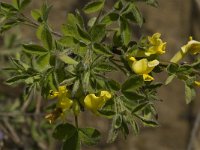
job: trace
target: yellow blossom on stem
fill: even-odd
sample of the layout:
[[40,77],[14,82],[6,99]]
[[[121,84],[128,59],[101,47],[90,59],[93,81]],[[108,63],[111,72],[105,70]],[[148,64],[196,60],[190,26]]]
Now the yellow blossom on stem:
[[141,75],[143,76],[143,80],[146,81],[151,81],[155,79],[151,76],[149,74],[159,63],[159,61],[155,59],[156,60],[150,61],[149,61],[145,58],[141,59],[137,61],[134,57],[130,57],[129,60],[132,61],[131,68],[136,74]]
[[170,61],[170,62],[177,63],[182,59],[183,59],[188,52],[193,55],[200,53],[200,42],[192,39],[192,36],[191,38],[190,36],[189,41],[186,45],[182,46],[180,51],[179,51],[174,55]]
[[[58,100],[56,106],[56,111],[55,110],[49,114],[45,117],[50,123],[53,122],[67,110],[69,110],[73,104],[73,99],[72,101],[69,97],[70,94],[66,87],[67,86],[59,86],[58,91],[52,91],[51,89],[49,96],[49,98],[57,98]],[[59,112],[60,112],[59,114],[55,112],[58,112],[57,110],[61,110]]]
[[102,108],[109,99],[111,99],[112,96],[110,92],[106,91],[101,91],[100,94],[100,96],[96,96],[95,94],[89,94],[85,97],[84,102],[86,108],[90,110],[94,113],[97,114],[97,110]]
[[160,33],[156,33],[154,34],[150,37],[148,37],[148,40],[151,46],[149,48],[145,53],[146,56],[149,56],[153,54],[164,54],[165,52],[166,46],[166,42],[163,42],[161,38],[160,40],[161,35]]
[[166,42],[163,42],[161,38],[160,39],[161,35],[160,33],[156,33],[151,36],[148,36],[149,47],[145,48],[147,49],[143,51],[144,50],[139,50],[136,54],[135,56],[138,57],[147,57],[154,54],[160,55],[165,53],[166,51]]
[[72,101],[69,97],[70,94],[66,87],[67,86],[59,86],[58,91],[54,92],[55,91],[50,91],[50,93],[51,97],[55,97],[53,98],[57,97],[58,98],[57,107],[61,108],[64,112],[65,110],[69,109],[72,105],[73,103],[73,99]]

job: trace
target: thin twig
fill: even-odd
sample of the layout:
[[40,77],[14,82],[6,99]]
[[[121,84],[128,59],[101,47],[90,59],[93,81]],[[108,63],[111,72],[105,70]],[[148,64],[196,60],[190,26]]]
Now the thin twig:
[[34,113],[30,113],[20,112],[22,113],[18,112],[0,112],[0,117],[10,117],[23,116],[41,116],[41,117],[45,115],[45,113],[36,113],[38,114]]
[[22,113],[23,111],[24,113],[30,104],[32,100],[32,98],[30,98],[26,100],[21,109]]
[[16,144],[22,145],[22,143],[18,135],[13,127],[12,127],[7,118],[4,118],[3,121],[5,125],[11,134],[12,136],[11,137]]
[[41,95],[38,93],[37,98],[37,102],[36,107],[35,114],[40,114],[41,105],[42,99]]
[[193,150],[194,146],[193,148],[194,145],[194,142],[197,136],[198,130],[199,132],[200,124],[200,112],[199,112],[194,123],[193,129],[192,129],[189,142],[188,145],[187,150]]
[[[41,25],[33,21],[29,18],[25,16],[25,15],[21,13],[20,15],[24,18],[26,22],[23,22],[23,24],[36,28],[37,28]],[[50,32],[56,36],[61,37],[63,36],[59,33],[51,30]]]

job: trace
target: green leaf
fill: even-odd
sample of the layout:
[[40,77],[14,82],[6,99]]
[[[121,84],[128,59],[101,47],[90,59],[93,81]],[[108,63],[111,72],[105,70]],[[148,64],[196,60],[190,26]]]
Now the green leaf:
[[104,4],[105,0],[99,0],[95,1],[92,1],[86,5],[83,9],[84,12],[88,14],[91,13],[97,12],[98,11],[104,7]]
[[11,63],[18,69],[21,70],[25,71],[23,70],[28,70],[30,67],[26,64],[19,60],[18,59],[10,58]]
[[172,64],[170,64],[167,68],[168,73],[173,74],[177,73],[179,69],[179,65],[174,63]]
[[80,23],[78,19],[74,14],[70,13],[68,13],[67,16],[67,24],[72,25],[70,26],[74,26],[78,25],[83,26],[81,25],[80,24]]
[[63,145],[62,150],[80,150],[80,138],[78,132],[76,132],[73,134],[74,135],[69,138],[70,139],[65,140]]
[[53,132],[53,136],[55,139],[62,140],[67,140],[71,138],[77,131],[75,127],[72,125],[68,123],[64,124],[60,124],[57,126],[56,127]]
[[48,52],[47,54],[41,55],[36,59],[36,65],[37,63],[36,67],[37,65],[36,69],[40,71],[42,71],[50,67],[49,60],[50,62],[50,55]]
[[30,76],[28,75],[18,75],[16,76],[15,76],[11,78],[10,78],[5,82],[10,85],[12,84],[15,84],[20,82],[24,82],[25,80],[26,79]]
[[45,48],[49,49],[47,50],[52,50],[53,46],[53,40],[50,30],[49,32],[49,27],[48,29],[47,25],[43,24],[38,28],[37,34],[37,38],[38,36],[39,40],[41,40]]
[[20,0],[13,0],[12,3],[14,7],[18,10],[20,9]]
[[122,36],[120,32],[121,31],[116,31],[113,36],[113,42],[114,46],[119,47],[123,46],[123,41]]
[[80,82],[78,78],[74,83],[72,90],[72,97],[74,97],[78,90],[80,86]]
[[134,5],[132,5],[132,13],[137,24],[141,27],[143,23],[143,18],[140,12],[136,6]]
[[87,45],[85,43],[79,42],[81,43],[78,43],[77,47],[74,49],[73,50],[74,53],[82,57],[85,57],[86,53],[87,53],[88,49]]
[[132,111],[132,113],[137,113],[139,111],[143,110],[149,103],[150,102],[146,102],[142,103],[136,106]]
[[163,85],[161,82],[156,82],[148,84],[143,88],[150,90],[153,90],[159,88]]
[[119,129],[121,127],[122,123],[123,120],[121,119],[123,119],[122,116],[123,115],[118,114],[117,113],[113,119],[114,121],[114,127],[115,129]]
[[48,53],[48,50],[38,45],[32,44],[27,44],[23,45],[24,50],[23,48],[23,51],[27,52],[25,53],[40,55],[44,55]]
[[74,47],[79,43],[77,42],[80,42],[73,37],[69,36],[66,36],[62,37],[62,38],[58,40],[58,43],[62,45],[62,46],[69,47]]
[[12,5],[7,3],[1,2],[0,3],[0,9],[1,9],[7,12],[12,11],[17,11],[17,9]]
[[131,29],[127,20],[126,19],[121,17],[120,20],[120,28],[121,36],[125,45],[127,46],[129,43],[130,42],[132,33],[131,34]]
[[134,75],[132,76],[127,80],[126,80],[122,86],[122,92],[126,98],[128,98],[130,100],[135,101],[139,100],[144,99],[144,95],[141,94],[136,91],[144,84],[142,77],[141,79],[141,76],[135,75]]
[[114,4],[114,8],[117,10],[121,10],[123,8],[123,4],[121,0],[118,1]]
[[126,139],[126,137],[129,133],[128,122],[126,121],[126,117],[124,115],[123,118],[121,129],[124,136]]
[[156,0],[141,0],[144,1],[149,5],[153,6],[154,7],[158,7],[158,1]]
[[96,21],[97,17],[94,17],[90,19],[87,24],[89,28],[90,27],[94,26],[94,25]]
[[151,120],[147,119],[144,117],[138,115],[134,115],[137,117],[141,120],[144,125],[148,126],[155,127],[159,125],[155,120]]
[[[58,84],[55,72],[53,70],[47,77],[47,81],[46,81],[48,85],[48,88],[50,88],[47,92],[49,92],[50,89],[52,90],[56,90],[58,86]],[[50,67],[50,69],[51,69],[51,68]],[[49,94],[50,93],[48,93],[48,94]]]
[[57,57],[62,61],[67,64],[75,65],[79,63],[78,62],[72,58],[68,56],[66,52],[62,52],[58,54]]
[[77,27],[78,31],[77,29],[78,33],[79,37],[78,36],[79,40],[81,40],[83,43],[88,44],[92,41],[91,40],[89,34],[85,31],[83,30],[85,29],[83,29],[78,26]]
[[99,131],[93,128],[79,128],[80,139],[84,144],[89,145],[95,145],[100,141],[101,135]]
[[38,9],[33,10],[31,11],[31,15],[34,20],[38,22],[42,22],[41,13],[42,12]]
[[110,13],[104,16],[102,20],[101,19],[101,23],[106,24],[106,26],[107,26],[113,23],[113,22],[118,20],[119,18],[119,14],[113,12],[111,13]]
[[110,49],[108,49],[101,44],[95,43],[93,45],[93,50],[98,54],[104,55],[108,57],[111,57],[112,55],[112,53],[108,50]]
[[136,23],[141,27],[143,23],[143,18],[140,12],[137,7],[134,3],[129,3],[129,4],[124,10],[122,14],[123,17],[128,19],[132,22],[135,22]]
[[142,86],[144,83],[143,78],[142,80],[141,76],[137,75],[133,75],[127,79],[123,84],[122,87],[122,91],[130,91],[130,92],[135,90],[141,87],[142,87]]
[[95,25],[92,27],[90,32],[91,38],[93,42],[101,42],[106,35],[105,24],[98,24],[96,25]]
[[193,100],[196,95],[195,90],[192,86],[190,86],[185,83],[185,99],[187,104],[188,104]]
[[31,0],[23,0],[21,3],[21,9],[24,9],[29,3],[30,5]]
[[116,113],[114,111],[105,109],[100,109],[102,110],[98,110],[99,113],[105,117],[108,118],[112,119],[113,117]]
[[121,88],[121,87],[120,83],[119,83],[114,80],[109,80],[107,83],[110,88],[115,91],[119,91]]
[[84,91],[87,92],[89,88],[90,82],[90,72],[88,71],[85,73],[84,74],[82,84]]
[[76,38],[77,38],[78,34],[78,31],[76,26],[73,26],[69,24],[64,24],[62,27],[62,33],[66,36],[70,36]]
[[136,91],[122,91],[123,95],[128,99],[132,101],[136,101],[143,100],[145,97],[145,95],[143,95],[140,93]]
[[5,23],[1,26],[0,27],[0,33],[2,33],[9,30],[10,29],[17,25],[18,25],[18,21],[16,20],[12,20],[10,21],[9,21]]
[[172,82],[172,81],[176,76],[177,75],[173,74],[169,76],[165,82],[165,85],[167,85]]
[[84,20],[80,13],[81,12],[77,9],[75,10],[75,14],[77,21],[77,25],[78,25],[83,28],[84,28]]
[[42,20],[45,22],[47,22],[47,20],[49,15],[50,9],[51,11],[52,6],[47,6],[46,2],[45,4],[44,2],[41,9]]
[[117,69],[111,65],[107,63],[108,64],[102,63],[101,63],[95,67],[95,70],[99,72],[107,72],[116,71]]
[[66,79],[59,84],[63,85],[67,85],[68,86],[73,84],[76,79],[76,77],[74,77]]

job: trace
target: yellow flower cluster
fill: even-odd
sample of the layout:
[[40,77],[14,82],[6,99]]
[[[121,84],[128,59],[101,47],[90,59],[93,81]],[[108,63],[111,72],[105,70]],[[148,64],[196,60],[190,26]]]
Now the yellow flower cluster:
[[187,53],[189,53],[193,55],[195,55],[199,53],[200,53],[200,42],[192,39],[192,36],[191,38],[190,36],[189,41],[186,45],[182,46],[180,51],[179,51],[174,55],[170,61],[170,62],[177,63],[182,59],[184,58]]
[[137,59],[135,57],[140,57],[148,57],[152,55],[160,55],[165,53],[166,49],[166,42],[163,42],[161,38],[160,39],[161,35],[160,33],[156,33],[151,36],[151,38],[149,35],[148,40],[149,44],[148,48],[144,51],[138,51],[137,53],[134,58],[133,56],[129,57],[128,57],[132,71],[139,75],[142,75],[144,81],[151,81],[155,79],[151,76],[149,74],[158,64],[159,66],[159,61],[155,59],[151,61],[150,62],[147,58],[143,58],[139,60],[135,60]]
[[[59,99],[58,100],[56,104],[56,108],[50,113],[45,116],[45,117],[49,122],[50,123],[54,123],[56,119],[60,118],[59,117],[64,115],[64,112],[70,110],[72,107],[74,114],[74,115],[78,115],[80,111],[80,107],[77,101],[73,100],[69,98],[70,96],[71,95],[69,90],[67,90],[66,86],[59,86],[58,91],[52,91],[51,89],[49,96],[50,99],[55,98]],[[100,96],[96,96],[95,94],[88,94],[84,99],[84,104],[87,109],[92,111],[93,113],[98,114],[97,111],[97,110],[102,108],[109,99],[111,99],[112,95],[107,91],[100,91]]]
[[130,57],[129,60],[132,61],[131,67],[132,71],[134,71],[136,74],[141,75],[143,76],[143,80],[146,81],[150,81],[154,80],[154,78],[148,74],[159,64],[159,61],[157,60],[149,61],[145,58],[141,59],[137,61],[134,57]]

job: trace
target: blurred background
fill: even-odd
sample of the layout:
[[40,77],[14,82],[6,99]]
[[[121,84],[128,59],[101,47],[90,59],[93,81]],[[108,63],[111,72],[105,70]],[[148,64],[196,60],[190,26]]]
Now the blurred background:
[[[156,107],[159,115],[158,120],[161,125],[157,128],[150,128],[142,127],[139,135],[130,134],[125,141],[120,136],[114,144],[106,144],[106,139],[111,122],[94,116],[90,113],[80,117],[80,121],[83,126],[94,126],[102,132],[103,136],[101,143],[95,147],[84,147],[84,150],[187,150],[200,150],[200,127],[197,123],[200,112],[200,95],[198,89],[196,100],[187,106],[184,99],[184,85],[179,81],[176,80],[167,86],[163,86],[159,91],[158,95],[162,101],[156,103]],[[6,78],[6,73],[1,71],[0,76],[0,150],[33,150],[37,149],[46,150],[51,150],[58,149],[59,144],[51,138],[45,137],[41,137],[43,133],[50,137],[51,133],[51,129],[47,132],[43,130],[52,128],[52,127],[43,125],[43,118],[34,116],[27,114],[22,118],[18,113],[17,115],[12,112],[18,109],[26,109],[27,105],[31,105],[38,104],[39,98],[35,98],[35,102],[27,102],[22,105],[19,100],[23,92],[23,85],[11,87],[7,86],[3,82]],[[191,34],[195,40],[200,40],[200,0],[158,0],[159,4],[159,8],[154,8],[141,3],[139,7],[143,14],[146,21],[142,28],[137,27],[133,27],[133,34],[136,39],[143,35],[151,35],[156,32],[161,32],[163,41],[167,41],[167,53],[161,58],[167,60],[173,56],[180,48],[183,45],[188,41],[188,38]],[[19,49],[19,41],[36,41],[34,30],[23,26],[10,32],[0,36],[0,69],[6,66],[8,60],[5,55],[9,55]],[[66,20],[66,13],[72,11],[76,8],[80,9],[89,0],[49,0],[49,4],[53,4],[53,8],[50,14],[50,22],[54,30],[59,32],[61,26]],[[27,10],[27,15],[30,16],[30,9],[40,7],[43,2],[34,0]],[[165,81],[167,75],[163,73],[157,76],[157,81]],[[106,7],[109,9],[115,0],[109,0]],[[192,133],[196,121],[197,132],[193,135]],[[11,39],[15,39],[15,45],[9,45]],[[39,120],[34,125],[33,119]],[[12,49],[10,52],[6,51],[7,48]],[[9,2],[9,0],[0,0],[5,2]],[[18,33],[13,36],[12,33]],[[6,111],[9,113],[1,113]],[[193,58],[187,58],[188,60]]]

